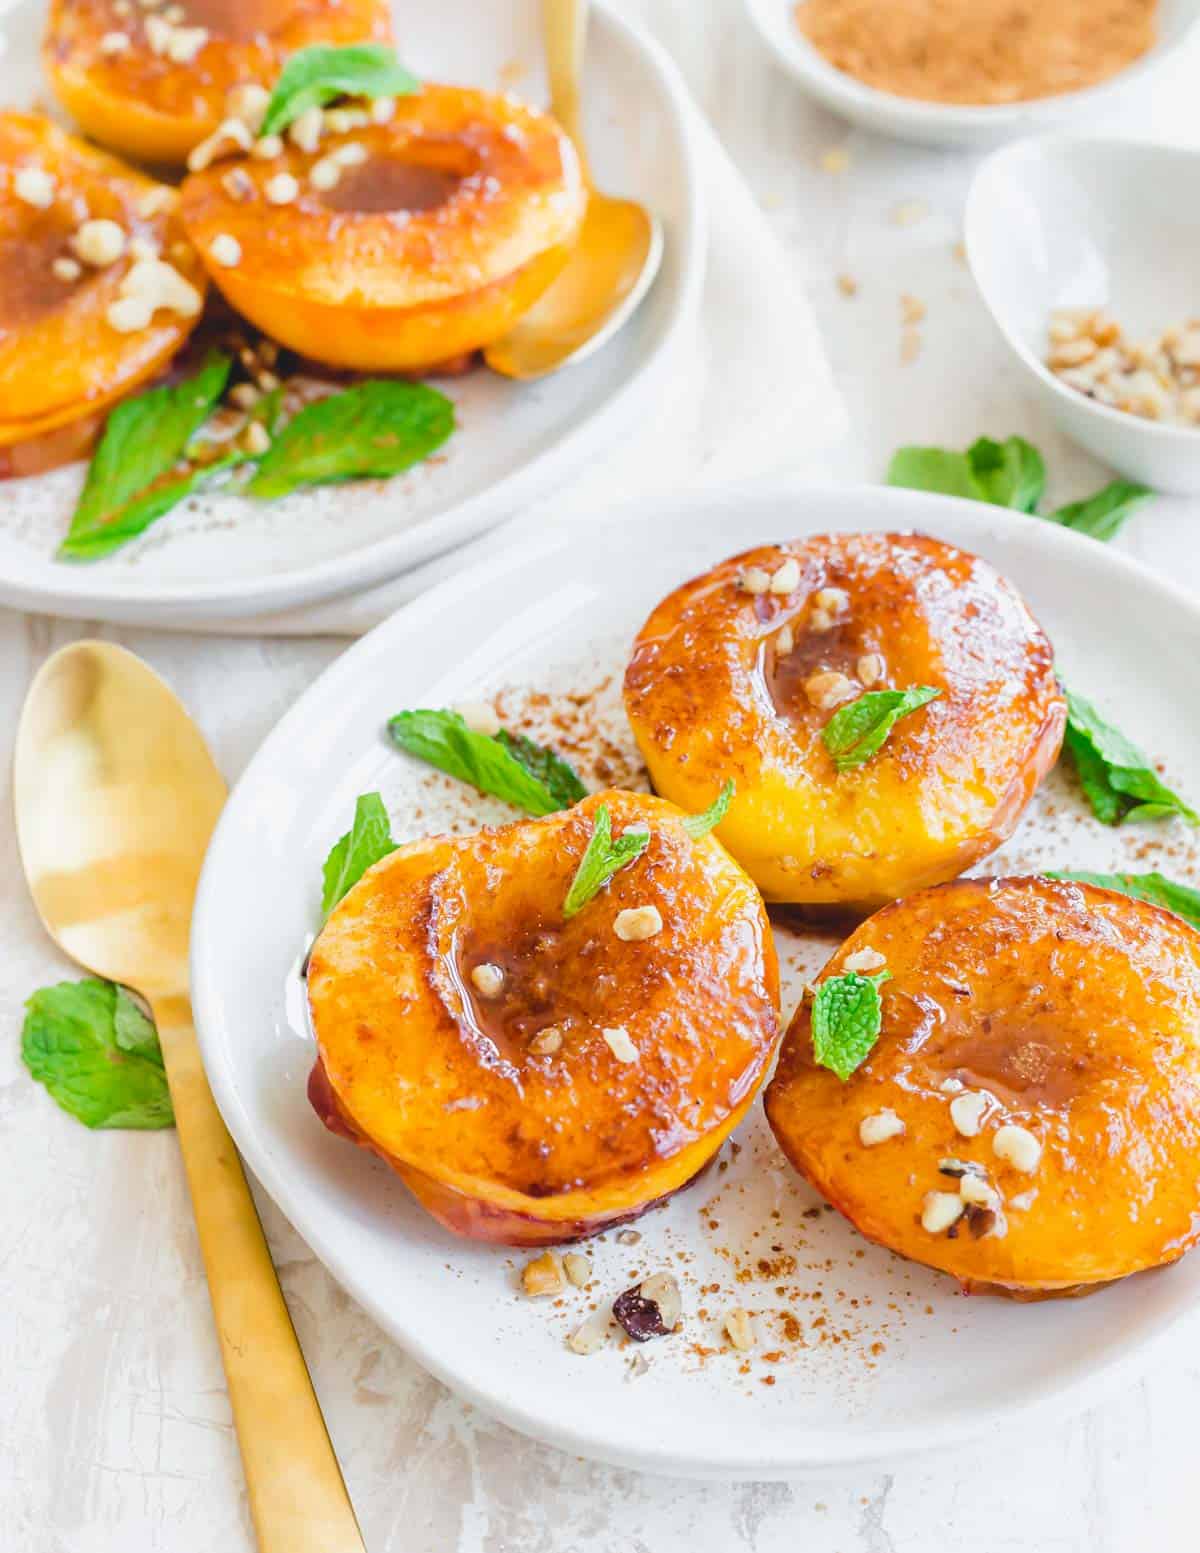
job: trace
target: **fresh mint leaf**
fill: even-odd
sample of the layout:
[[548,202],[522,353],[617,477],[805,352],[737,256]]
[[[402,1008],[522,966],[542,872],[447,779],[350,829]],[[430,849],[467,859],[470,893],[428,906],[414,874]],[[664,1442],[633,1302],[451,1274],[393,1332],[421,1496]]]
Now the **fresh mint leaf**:
[[[480,792],[495,796],[535,816],[556,812],[576,801],[576,784],[582,797],[582,783],[566,762],[556,755],[552,781],[536,773],[537,760],[527,750],[523,760],[510,747],[517,739],[481,734],[468,729],[460,713],[448,710],[411,710],[395,715],[388,724],[389,734],[398,748],[477,788]],[[570,770],[574,783],[564,772]]]
[[163,1061],[155,1025],[125,988],[118,985],[116,989],[116,999],[113,1014],[114,1038],[117,1045],[121,1050],[142,1056],[162,1067]]
[[1157,872],[1108,874],[1074,871],[1049,871],[1046,877],[1071,882],[1085,883],[1112,890],[1164,908],[1179,916],[1193,928],[1200,930],[1200,891],[1173,881]]
[[454,403],[442,393],[424,384],[375,378],[307,405],[278,432],[243,494],[266,501],[286,495],[299,487],[365,477],[387,477],[398,473],[425,459],[448,439],[455,427]]
[[820,982],[815,993],[811,1018],[814,1057],[817,1063],[830,1069],[845,1083],[867,1057],[877,1041],[882,1025],[882,1006],[879,989],[891,974],[884,970],[873,976],[850,973]]
[[573,880],[564,903],[563,912],[566,919],[574,917],[620,869],[631,863],[644,852],[649,843],[650,833],[645,829],[628,829],[614,840],[611,831],[611,818],[607,805],[602,804],[596,809],[591,838]]
[[498,743],[520,763],[528,773],[540,782],[555,801],[556,809],[568,808],[587,796],[587,790],[573,766],[550,747],[542,745],[523,734],[513,734],[502,728],[495,737]]
[[683,827],[693,839],[700,839],[719,825],[724,818],[735,792],[735,783],[730,779],[724,783],[717,797],[709,808],[699,814],[687,817],[683,822]]
[[1046,478],[1045,465],[1041,453],[1023,438],[1011,436],[1002,443],[986,438],[980,438],[969,448],[966,455],[973,476],[983,493],[982,499],[992,504],[1034,514],[1044,491]]
[[287,61],[271,95],[260,131],[262,135],[278,134],[306,110],[332,101],[341,96],[374,97],[409,95],[419,90],[420,82],[400,64],[390,46],[377,43],[364,43],[341,46],[315,45],[296,51]]
[[352,827],[333,847],[325,863],[323,873],[322,912],[326,917],[370,867],[397,849],[391,833],[389,817],[379,792],[363,794],[357,799]]
[[157,1129],[174,1125],[174,1115],[155,1029],[124,990],[106,981],[89,978],[75,983],[66,982],[39,990],[28,1001],[22,1036],[22,1057],[34,1078],[43,1083],[57,1104],[91,1128]]
[[910,446],[899,449],[892,458],[886,479],[890,485],[962,497],[1033,513],[1045,487],[1045,466],[1041,453],[1024,439],[1014,436],[1001,443],[989,438],[978,438],[965,453],[931,447]]
[[1089,498],[1061,507],[1048,515],[1048,519],[1101,541],[1111,540],[1131,515],[1155,494],[1148,487],[1123,480],[1115,480]]
[[59,549],[59,558],[91,560],[104,556],[142,532],[196,487],[194,473],[166,480],[183,455],[195,432],[208,418],[224,390],[231,367],[230,357],[212,352],[196,375],[179,384],[154,388],[117,406],[108,417],[102,439],[94,456],[67,535]]
[[903,690],[868,691],[835,711],[822,731],[822,739],[838,771],[843,772],[862,765],[881,748],[897,721],[943,693],[935,687],[918,686]]
[[933,447],[910,446],[901,448],[892,456],[887,475],[887,484],[894,486],[978,500],[985,499],[965,454]]
[[1064,687],[1068,708],[1068,719],[1064,742],[1074,758],[1081,786],[1096,817],[1103,823],[1113,825],[1144,822],[1178,815],[1192,824],[1200,823],[1200,817],[1158,777],[1144,754],[1102,716],[1089,701]]

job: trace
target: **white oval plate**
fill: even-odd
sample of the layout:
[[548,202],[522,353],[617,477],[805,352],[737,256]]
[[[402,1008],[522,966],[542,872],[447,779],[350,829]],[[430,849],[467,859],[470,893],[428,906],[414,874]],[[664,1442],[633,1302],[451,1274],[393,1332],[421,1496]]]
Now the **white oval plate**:
[[[596,0],[589,39],[585,104],[589,147],[599,184],[642,200],[664,220],[666,247],[661,274],[633,320],[593,358],[539,383],[516,385],[484,370],[438,384],[458,405],[459,429],[438,457],[393,480],[317,488],[268,505],[219,496],[197,498],[109,559],[83,566],[53,560],[83,477],[82,464],[29,480],[0,482],[0,604],[90,619],[175,626],[207,615],[253,615],[323,598],[391,576],[455,546],[537,499],[611,445],[643,413],[674,343],[696,313],[702,279],[705,225],[685,88],[667,55]],[[397,31],[405,61],[424,77],[515,91],[534,103],[545,102],[537,0],[441,0],[428,8],[397,7]],[[37,55],[45,0],[28,1],[0,21],[0,43],[9,42],[0,67],[0,99],[47,97]]]
[[[523,1254],[455,1239],[423,1214],[385,1165],[327,1132],[309,1108],[304,1089],[313,1054],[296,967],[317,918],[321,864],[363,791],[382,790],[398,838],[512,819],[513,814],[389,749],[383,725],[400,708],[451,704],[504,690],[501,712],[521,718],[525,689],[552,693],[526,725],[563,745],[580,716],[562,697],[609,681],[595,703],[614,745],[610,781],[637,767],[618,699],[631,637],[661,595],[710,563],[757,541],[826,530],[918,527],[985,555],[1020,585],[1055,640],[1066,677],[1097,698],[1193,798],[1200,790],[1200,728],[1195,719],[1200,608],[1177,591],[1104,546],[1042,521],[960,501],[884,489],[821,490],[778,484],[740,489],[634,515],[466,572],[397,614],[342,656],[281,721],[248,768],[222,817],[202,878],[193,933],[193,992],[207,1070],[223,1114],[250,1167],[331,1272],[392,1336],[441,1379],[508,1424],[562,1448],[646,1471],[766,1479],[952,1444],[1026,1408],[1073,1408],[1128,1369],[1193,1306],[1200,1288],[1200,1256],[1083,1299],[1026,1305],[959,1295],[951,1282],[866,1243],[786,1166],[757,1108],[715,1170],[638,1223],[641,1243],[629,1247],[611,1233],[583,1248],[594,1261],[597,1294],[610,1298],[650,1270],[669,1268],[681,1279],[687,1316],[683,1334],[638,1349],[650,1369],[630,1378],[631,1345],[577,1358],[564,1339],[588,1308],[579,1290],[557,1304],[522,1297],[514,1282]],[[995,868],[1153,866],[1186,878],[1195,868],[1195,842],[1173,830],[1109,831],[1087,817],[1067,778],[1053,777]],[[778,931],[789,1016],[802,978],[823,963],[835,941]],[[721,1314],[736,1305],[757,1311],[761,1340],[749,1362],[722,1347]],[[1162,839],[1162,859],[1133,861],[1137,847]],[[798,1319],[802,1342],[786,1335],[785,1312]]]
[[748,13],[767,47],[785,70],[824,105],[861,127],[917,143],[953,146],[988,146],[1029,134],[1073,124],[1112,109],[1145,84],[1150,76],[1185,44],[1200,22],[1200,0],[1160,0],[1157,41],[1144,56],[1109,80],[1083,90],[1003,105],[963,105],[928,102],[896,95],[868,85],[835,68],[806,38],[795,21],[796,0],[743,0]]

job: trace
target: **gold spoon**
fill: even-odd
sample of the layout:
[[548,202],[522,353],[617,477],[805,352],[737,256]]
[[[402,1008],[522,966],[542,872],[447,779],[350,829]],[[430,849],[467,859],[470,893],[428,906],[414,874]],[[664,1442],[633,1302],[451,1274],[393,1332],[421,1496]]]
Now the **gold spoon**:
[[542,0],[543,29],[552,111],[573,142],[588,189],[588,203],[579,236],[564,269],[508,334],[484,349],[484,359],[496,372],[515,379],[535,379],[582,359],[601,347],[626,322],[647,292],[661,264],[664,238],[659,220],[638,203],[602,194],[592,185],[581,127],[580,83],[588,10],[587,0]]
[[29,690],[17,733],[14,780],[18,841],[30,891],[46,929],[63,951],[89,971],[134,989],[148,999],[158,1027],[244,1466],[252,1516],[261,1553],[366,1553],[233,1142],[220,1117],[203,1071],[189,1003],[188,943],[194,893],[208,842],[227,790],[199,731],[173,693],[137,656],[110,644],[83,640],[65,648],[46,661]]

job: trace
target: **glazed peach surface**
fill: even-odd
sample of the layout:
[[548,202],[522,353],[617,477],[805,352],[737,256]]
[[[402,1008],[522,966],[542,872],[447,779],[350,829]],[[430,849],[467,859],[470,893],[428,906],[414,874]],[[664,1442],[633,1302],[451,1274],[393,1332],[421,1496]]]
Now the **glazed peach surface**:
[[[778,968],[762,904],[751,883],[714,838],[691,839],[673,805],[644,795],[611,790],[555,815],[465,837],[437,837],[404,846],[370,870],[335,910],[313,947],[307,985],[318,1054],[308,1094],[327,1124],[387,1159],[430,1213],[459,1234],[516,1245],[576,1239],[639,1213],[694,1178],[741,1119],[764,1076],[778,1033]],[[631,827],[650,828],[649,847],[567,921],[562,907],[601,804],[609,806],[614,836]]]
[[[418,370],[473,350],[502,335],[558,274],[578,229],[587,200],[572,145],[550,119],[505,97],[462,88],[428,85],[411,96],[398,98],[390,121],[324,137],[311,152],[289,144],[272,160],[223,161],[185,180],[183,218],[215,281],[235,309],[276,340],[328,365],[366,370]],[[221,262],[221,237],[233,238],[240,256],[233,263]]]
[[[194,254],[188,249],[174,213],[175,193],[71,136],[40,115],[0,112],[0,448],[25,443],[91,417],[154,375],[176,353],[198,321],[206,281]],[[139,254],[165,252],[171,252],[172,306],[157,307],[144,326],[126,331],[110,323],[111,309],[119,303]],[[13,469],[23,472],[27,466],[18,459]]]
[[86,133],[104,145],[139,160],[177,165],[227,117],[229,93],[244,83],[272,83],[289,54],[314,43],[345,44],[390,38],[390,9],[379,0],[186,0],[182,6],[163,6],[143,0],[52,0],[42,63],[57,96]]
[[1200,935],[1166,910],[1097,887],[1034,878],[955,881],[888,906],[862,925],[825,967],[819,982],[854,970],[891,973],[881,987],[882,1029],[874,1049],[845,1083],[813,1060],[810,1003],[802,1004],[785,1037],[778,1067],[766,1094],[767,1119],[787,1157],[868,1239],[958,1278],[966,1287],[1029,1297],[1073,1293],[1176,1259],[1200,1238]]
[[[829,535],[748,550],[682,586],[656,606],[637,638],[625,680],[625,705],[656,791],[693,810],[727,777],[736,780],[736,796],[717,834],[771,901],[870,908],[914,889],[953,877],[1003,842],[1058,754],[1066,708],[1055,679],[1051,646],[1013,587],[984,561],[929,537],[901,533]],[[880,750],[854,769],[837,770],[821,735],[837,708],[872,690],[938,689],[938,698],[897,722]]]

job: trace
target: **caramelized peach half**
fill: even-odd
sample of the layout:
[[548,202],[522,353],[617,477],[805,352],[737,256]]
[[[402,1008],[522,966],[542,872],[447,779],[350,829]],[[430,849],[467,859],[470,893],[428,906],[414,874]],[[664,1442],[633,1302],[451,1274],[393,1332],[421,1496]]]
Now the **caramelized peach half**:
[[[318,1054],[308,1093],[326,1124],[386,1159],[435,1218],[462,1235],[523,1246],[572,1240],[635,1216],[692,1180],[738,1123],[759,1087],[778,1035],[778,968],[762,903],[751,883],[714,838],[691,839],[673,805],[643,795],[611,790],[562,813],[464,837],[437,837],[406,845],[369,871],[333,913],[312,949],[307,987]],[[562,907],[602,803],[609,807],[614,833],[648,827],[649,847],[567,921]]]
[[[391,121],[343,134],[327,134],[313,153],[290,146],[275,160],[224,162],[188,178],[183,187],[183,218],[215,281],[233,307],[271,337],[310,358],[344,369],[417,371],[478,348],[504,333],[558,274],[577,232],[586,198],[572,145],[549,118],[504,97],[458,88],[426,85],[419,93],[398,99]],[[233,237],[241,254],[236,263],[221,264],[219,238]]]
[[183,18],[175,21],[173,8],[138,0],[52,0],[42,59],[54,93],[86,133],[102,144],[140,161],[177,165],[230,114],[230,93],[247,83],[271,85],[289,54],[311,45],[390,40],[390,7],[377,0],[185,0]]
[[766,1099],[768,1121],[791,1163],[871,1240],[957,1278],[968,1288],[1031,1298],[1074,1293],[1177,1258],[1200,1238],[1200,934],[1163,909],[1094,886],[1032,878],[958,880],[888,906],[860,926],[824,969],[817,985],[854,969],[891,975],[881,986],[882,1030],[871,1053],[845,1084],[813,1060],[811,1004],[802,1005],[789,1027]]
[[[748,550],[682,586],[656,607],[638,636],[625,679],[625,706],[655,789],[684,808],[698,810],[727,778],[736,780],[736,795],[718,834],[770,901],[866,908],[960,873],[1005,840],[1060,749],[1066,709],[1054,675],[1051,646],[1014,589],[984,561],[930,538],[912,534],[839,534]],[[854,769],[838,770],[821,736],[835,710],[867,691],[932,686],[940,696],[896,723],[882,747]]]
[[[41,116],[0,112],[0,448],[28,443],[28,457],[13,453],[3,461],[11,473],[32,472],[71,447],[85,447],[95,425],[77,440],[47,439],[56,429],[88,420],[157,373],[179,349],[197,323],[206,282],[175,215],[176,194],[69,135]],[[139,251],[169,252],[172,266],[192,290],[193,308],[187,315],[158,308],[145,327],[123,333],[109,322],[109,312]],[[107,263],[88,262],[104,254],[85,243],[85,223],[108,223],[99,236],[121,244],[120,255]]]

